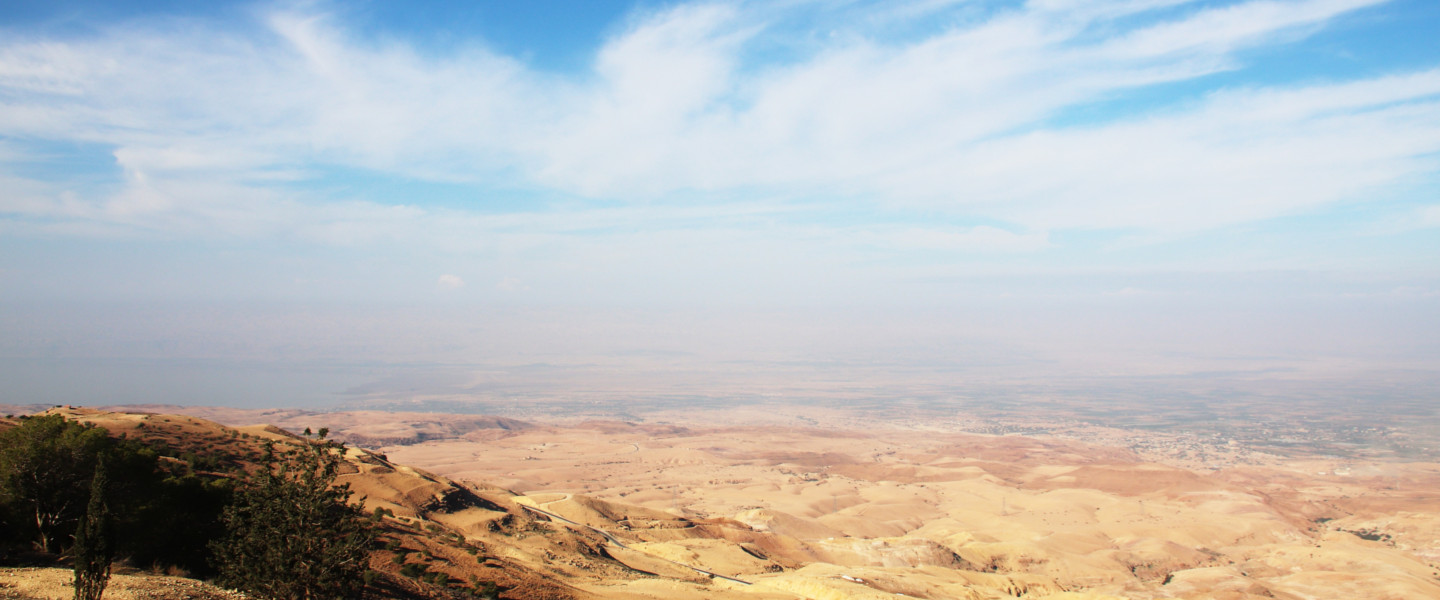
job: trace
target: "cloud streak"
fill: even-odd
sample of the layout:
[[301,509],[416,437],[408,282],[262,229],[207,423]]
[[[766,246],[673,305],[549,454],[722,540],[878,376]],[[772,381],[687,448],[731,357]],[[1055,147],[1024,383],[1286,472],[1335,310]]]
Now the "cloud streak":
[[[521,238],[568,237],[621,213],[633,227],[726,230],[776,220],[793,240],[822,229],[827,240],[922,250],[1032,252],[1054,247],[1053,231],[1122,229],[1169,237],[1323,209],[1436,171],[1434,155],[1440,151],[1440,70],[1335,81],[1213,89],[1133,111],[1103,109],[1130,92],[1244,69],[1243,52],[1297,41],[1381,0],[1314,0],[1207,3],[1169,0],[1092,3],[1054,0],[995,10],[917,38],[890,39],[866,27],[927,19],[966,8],[935,2],[869,9],[872,19],[847,19],[848,28],[780,58],[759,51],[796,32],[783,10],[740,4],[688,4],[638,18],[599,47],[592,69],[578,73],[543,72],[477,45],[436,56],[397,41],[373,42],[351,35],[341,16],[281,10],[246,28],[161,20],[112,27],[94,35],[63,39],[11,34],[0,45],[0,162],[13,191],[0,201],[10,231],[67,231],[76,235],[289,236],[340,245],[390,239],[456,248],[497,247]],[[333,198],[304,184],[332,180],[334,170],[355,170],[397,180],[474,185],[477,208],[488,194],[529,189],[572,199],[565,209],[537,202],[508,217],[401,196]],[[124,178],[88,189],[22,173],[16,149],[56,141],[97,145],[111,153]],[[740,199],[754,220],[674,221],[690,205],[713,212]],[[839,215],[858,206],[897,224],[880,229],[843,222]],[[970,224],[926,223],[929,214]]]

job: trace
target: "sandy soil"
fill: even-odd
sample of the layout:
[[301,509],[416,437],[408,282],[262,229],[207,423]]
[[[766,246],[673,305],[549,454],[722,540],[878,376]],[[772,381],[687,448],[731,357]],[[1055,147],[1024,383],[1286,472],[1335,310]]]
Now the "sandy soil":
[[[196,580],[147,574],[113,574],[102,595],[106,600],[244,600],[250,597],[239,592],[218,588]],[[12,568],[0,570],[0,599],[55,600],[70,600],[74,598],[73,571],[59,568]]]
[[[1440,464],[1371,463],[1325,458],[1285,459],[1273,457],[1216,468],[1162,463],[1126,448],[1064,439],[980,435],[876,423],[863,427],[730,426],[588,422],[565,425],[485,426],[483,418],[444,437],[383,447],[379,454],[352,449],[342,478],[371,509],[390,508],[385,537],[405,548],[373,555],[372,568],[394,570],[407,560],[464,582],[473,576],[503,585],[507,598],[875,598],[910,597],[939,598],[1324,600],[1440,598]],[[222,450],[295,437],[257,424],[234,430],[192,417],[70,411],[115,430]],[[444,415],[411,416],[417,429],[443,433]]]
[[547,510],[599,527],[616,519],[582,503],[592,499],[690,519],[729,520],[740,527],[705,538],[651,534],[635,550],[753,581],[750,591],[786,592],[807,597],[859,597],[858,589],[931,597],[998,597],[1020,592],[1030,597],[1077,593],[1120,598],[1440,598],[1440,517],[1434,510],[1440,486],[1440,464],[1355,465],[1311,461],[1203,472],[1143,461],[1129,451],[1068,441],[899,430],[850,431],[775,427],[703,428],[590,422],[576,427],[544,427],[383,449],[391,459],[463,480],[483,481],[525,493]]

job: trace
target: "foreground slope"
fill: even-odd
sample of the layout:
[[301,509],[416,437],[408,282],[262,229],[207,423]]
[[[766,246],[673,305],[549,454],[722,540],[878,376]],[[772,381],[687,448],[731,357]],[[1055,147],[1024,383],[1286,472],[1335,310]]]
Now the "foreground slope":
[[[350,447],[337,483],[349,484],[370,512],[379,511],[380,540],[371,555],[370,568],[381,575],[370,590],[378,597],[449,598],[455,593],[494,592],[505,598],[588,598],[589,594],[565,582],[579,575],[612,579],[638,575],[603,555],[603,538],[559,529],[553,530],[509,499],[514,495],[500,489],[458,485],[450,480],[389,462],[384,456]],[[266,426],[232,428],[198,418],[175,415],[113,412],[57,407],[46,412],[105,428],[111,433],[174,449],[177,454],[197,457],[196,464],[253,469],[265,443],[302,444],[309,440],[277,428]],[[566,556],[579,565],[549,562],[546,556]]]

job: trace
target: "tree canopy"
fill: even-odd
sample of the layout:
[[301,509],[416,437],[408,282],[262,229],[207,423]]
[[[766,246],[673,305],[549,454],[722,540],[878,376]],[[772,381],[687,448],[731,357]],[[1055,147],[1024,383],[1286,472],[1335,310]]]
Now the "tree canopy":
[[364,575],[374,534],[360,507],[348,503],[353,493],[347,485],[334,486],[344,446],[329,442],[317,442],[277,455],[273,446],[268,449],[261,469],[236,491],[234,503],[226,507],[222,519],[229,534],[211,544],[221,583],[261,597],[282,600],[312,600],[357,597],[364,587]]
[[92,600],[103,590],[111,558],[119,555],[144,568],[177,566],[196,576],[217,575],[218,583],[277,600],[314,600],[359,596],[375,534],[360,507],[349,504],[352,493],[347,485],[334,485],[345,450],[342,444],[321,439],[267,447],[258,465],[251,456],[228,465],[228,471],[198,470],[197,465],[219,466],[223,461],[203,450],[178,451],[156,440],[151,447],[137,440],[110,436],[106,430],[53,414],[23,418],[0,436],[0,563],[25,555],[24,560],[45,562],[70,557],[76,569],[77,594]]
[[98,455],[112,444],[105,430],[67,420],[57,414],[22,419],[20,425],[0,433],[0,500],[9,505],[11,524],[17,531],[27,531],[37,550],[44,553],[58,551],[86,509],[90,485]]

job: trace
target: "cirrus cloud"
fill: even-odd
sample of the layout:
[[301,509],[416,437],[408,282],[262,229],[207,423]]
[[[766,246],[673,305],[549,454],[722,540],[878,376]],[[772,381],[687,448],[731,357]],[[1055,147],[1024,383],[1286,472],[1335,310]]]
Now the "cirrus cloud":
[[[0,45],[0,170],[24,192],[0,200],[11,230],[125,231],[131,234],[286,236],[340,244],[400,239],[445,248],[488,246],[533,222],[547,223],[524,235],[573,237],[619,211],[637,228],[669,228],[685,205],[724,215],[722,207],[739,204],[796,238],[858,241],[857,228],[915,249],[1037,251],[1054,247],[1050,231],[1124,229],[1162,236],[1180,235],[1319,210],[1435,172],[1440,142],[1440,70],[1207,89],[1134,110],[1101,110],[1097,119],[1071,116],[1140,91],[1245,69],[1245,52],[1296,42],[1382,0],[1048,2],[1003,6],[915,36],[889,36],[868,28],[920,22],[965,7],[931,3],[837,8],[836,30],[786,52],[765,52],[798,32],[794,12],[825,11],[806,4],[786,9],[738,3],[684,4],[640,17],[598,46],[591,70],[575,73],[545,72],[476,44],[436,56],[399,41],[364,40],[347,29],[343,15],[273,9],[249,27],[157,20],[115,25],[86,36],[48,37],[12,31]],[[110,183],[85,187],[25,174],[16,157],[55,141],[104,148],[122,175]],[[404,185],[440,182],[472,187],[474,203],[436,207],[402,193],[378,197],[344,179],[352,171]],[[530,217],[499,217],[478,209],[509,189]],[[901,225],[879,232],[844,215],[857,206]],[[925,223],[935,214],[1000,223],[960,230]],[[527,197],[566,197],[560,208]],[[362,191],[338,198],[325,185]],[[681,231],[708,225],[688,220]]]

